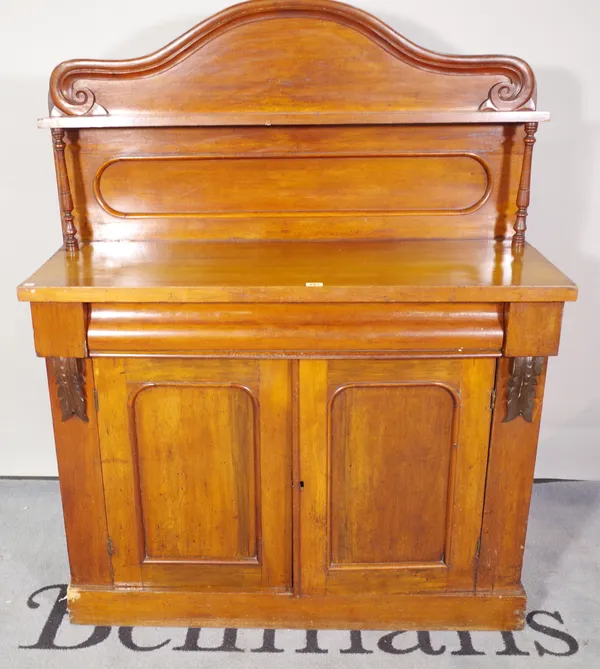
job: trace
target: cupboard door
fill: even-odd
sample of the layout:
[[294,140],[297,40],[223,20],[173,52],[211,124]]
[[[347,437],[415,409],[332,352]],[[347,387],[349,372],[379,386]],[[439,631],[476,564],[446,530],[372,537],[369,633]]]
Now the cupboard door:
[[426,591],[474,591],[490,428],[490,400],[495,370],[494,359],[402,360],[398,361],[322,360],[299,362],[299,439],[300,591],[305,594],[400,593]]
[[285,591],[291,587],[291,497],[290,410],[291,390],[288,361],[228,360],[185,360],[130,358],[101,358],[93,360],[98,397],[98,419],[114,583],[176,588],[254,591],[258,590]]

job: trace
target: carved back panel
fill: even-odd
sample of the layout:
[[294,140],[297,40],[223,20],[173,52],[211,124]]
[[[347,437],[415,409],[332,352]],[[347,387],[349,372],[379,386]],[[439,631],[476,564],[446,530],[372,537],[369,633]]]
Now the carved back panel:
[[230,8],[206,20],[159,51],[142,58],[124,61],[69,61],[58,66],[51,76],[52,103],[65,114],[86,114],[99,104],[109,114],[157,114],[166,112],[285,111],[300,109],[309,113],[328,111],[426,110],[535,109],[535,81],[530,67],[520,59],[502,56],[454,56],[437,54],[415,45],[369,14],[347,5],[326,0],[253,0]]
[[[251,0],[212,17],[154,54],[130,61],[70,61],[57,66],[51,78],[52,115],[90,119],[89,126],[66,131],[66,157],[71,179],[74,221],[81,240],[160,239],[240,240],[245,239],[370,239],[499,237],[512,235],[523,152],[523,124],[492,122],[495,114],[535,110],[535,81],[529,65],[516,58],[500,56],[445,56],[418,47],[363,11],[329,0]],[[382,114],[416,114],[411,125],[382,120]],[[426,114],[448,113],[449,122],[430,124]],[[69,213],[63,209],[63,225],[69,224]],[[459,120],[470,112],[470,123]]]
[[73,173],[80,176],[73,184],[75,215],[83,239],[103,240],[136,239],[322,239],[465,238],[502,236],[510,230],[515,205],[522,151],[521,128],[488,124],[484,126],[382,126],[353,127],[88,129],[79,131],[71,156]]

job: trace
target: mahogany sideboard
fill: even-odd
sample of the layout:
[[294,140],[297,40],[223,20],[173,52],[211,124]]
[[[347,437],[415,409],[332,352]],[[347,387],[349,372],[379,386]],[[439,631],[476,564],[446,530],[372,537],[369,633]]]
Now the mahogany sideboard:
[[526,62],[509,56],[444,56],[419,47],[363,11],[328,0],[252,0],[211,17],[151,56],[125,61],[67,61],[50,76],[50,115],[38,123],[52,132],[64,246],[17,291],[31,306],[37,355],[46,359],[71,574],[67,605],[75,623],[326,628],[516,629],[522,626],[526,602],[521,571],[548,357],[557,355],[564,301],[576,300],[577,287],[525,240],[534,135],[548,114],[536,110],[535,77]]

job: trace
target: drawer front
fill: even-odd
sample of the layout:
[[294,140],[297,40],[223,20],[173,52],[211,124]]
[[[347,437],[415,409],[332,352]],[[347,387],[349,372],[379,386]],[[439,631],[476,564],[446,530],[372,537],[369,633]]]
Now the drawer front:
[[91,356],[112,355],[207,355],[216,351],[220,357],[245,353],[280,354],[317,353],[372,352],[378,355],[402,352],[450,355],[500,355],[504,334],[502,305],[494,304],[407,304],[258,304],[238,305],[216,304],[92,304],[88,336],[88,344]]

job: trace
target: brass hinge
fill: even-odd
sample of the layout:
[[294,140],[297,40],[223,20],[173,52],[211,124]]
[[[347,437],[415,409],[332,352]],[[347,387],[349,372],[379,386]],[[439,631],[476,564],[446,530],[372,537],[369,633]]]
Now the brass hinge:
[[109,557],[112,557],[114,554],[114,549],[112,541],[113,540],[109,537],[108,536],[107,543],[107,549]]
[[99,409],[99,403],[98,396],[98,392],[96,387],[95,386],[93,392],[94,398],[94,402],[96,413],[98,413]]
[[496,399],[496,390],[492,389],[490,393],[490,409],[493,411],[495,409]]

